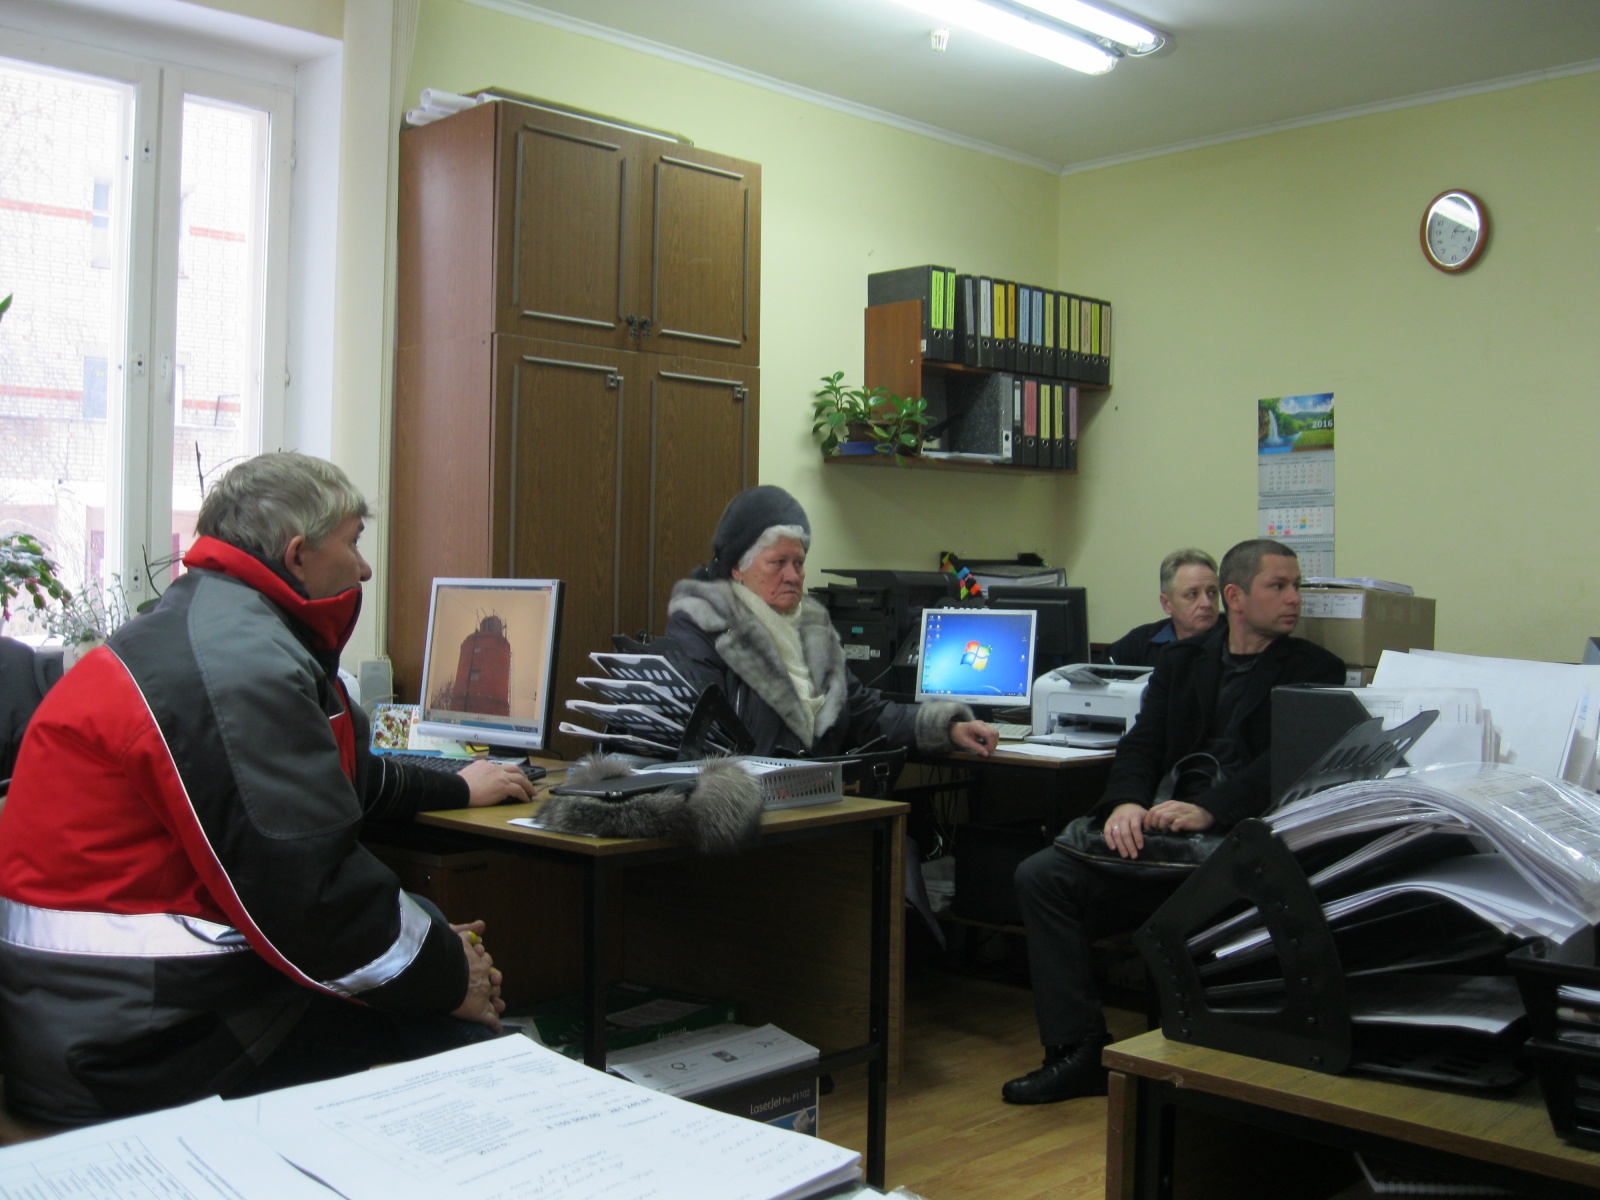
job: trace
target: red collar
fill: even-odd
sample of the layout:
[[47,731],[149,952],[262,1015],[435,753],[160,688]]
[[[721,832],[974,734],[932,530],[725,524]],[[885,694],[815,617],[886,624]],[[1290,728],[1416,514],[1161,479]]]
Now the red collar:
[[362,590],[358,586],[332,597],[313,600],[306,597],[265,561],[249,552],[214,538],[201,536],[184,556],[184,565],[191,569],[211,570],[226,574],[255,589],[288,613],[309,630],[318,649],[337,653],[342,650],[354,630],[361,606]]

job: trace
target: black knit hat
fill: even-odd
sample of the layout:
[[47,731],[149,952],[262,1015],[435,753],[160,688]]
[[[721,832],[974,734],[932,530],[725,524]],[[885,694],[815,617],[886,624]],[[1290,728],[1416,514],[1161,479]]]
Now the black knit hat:
[[809,546],[810,525],[802,506],[784,489],[769,484],[748,488],[734,497],[725,508],[712,540],[712,560],[701,569],[705,578],[716,579],[729,578],[733,569],[767,529],[777,526],[796,526],[804,531],[803,542]]

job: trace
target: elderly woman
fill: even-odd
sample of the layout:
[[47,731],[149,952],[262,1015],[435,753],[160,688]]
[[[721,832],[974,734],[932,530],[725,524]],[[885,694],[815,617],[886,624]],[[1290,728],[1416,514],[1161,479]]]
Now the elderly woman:
[[755,740],[755,753],[813,757],[840,754],[870,744],[938,751],[958,748],[987,756],[999,739],[993,727],[975,719],[967,706],[951,702],[896,704],[860,682],[847,666],[839,638],[824,607],[803,595],[804,571],[811,530],[805,512],[794,498],[776,486],[758,486],[741,492],[726,506],[712,541],[712,559],[674,587],[665,634],[686,652],[699,683],[720,685]]

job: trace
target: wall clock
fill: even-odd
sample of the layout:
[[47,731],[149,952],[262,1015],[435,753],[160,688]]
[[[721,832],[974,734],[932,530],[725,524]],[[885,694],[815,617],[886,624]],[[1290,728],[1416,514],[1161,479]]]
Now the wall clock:
[[1480,200],[1469,192],[1457,188],[1442,193],[1431,201],[1423,215],[1420,232],[1422,248],[1428,262],[1439,270],[1449,273],[1464,271],[1476,262],[1486,245],[1489,230],[1487,214]]

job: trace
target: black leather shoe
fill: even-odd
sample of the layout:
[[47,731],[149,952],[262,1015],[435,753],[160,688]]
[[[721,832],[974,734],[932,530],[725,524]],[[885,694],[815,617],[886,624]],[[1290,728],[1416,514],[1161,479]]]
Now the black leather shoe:
[[1053,1058],[1048,1056],[1041,1067],[1002,1085],[1002,1100],[1012,1104],[1041,1104],[1058,1102],[1079,1097],[1107,1095],[1108,1070],[1101,1065],[1101,1052],[1107,1041],[1099,1039],[1091,1039],[1078,1045],[1065,1055]]

